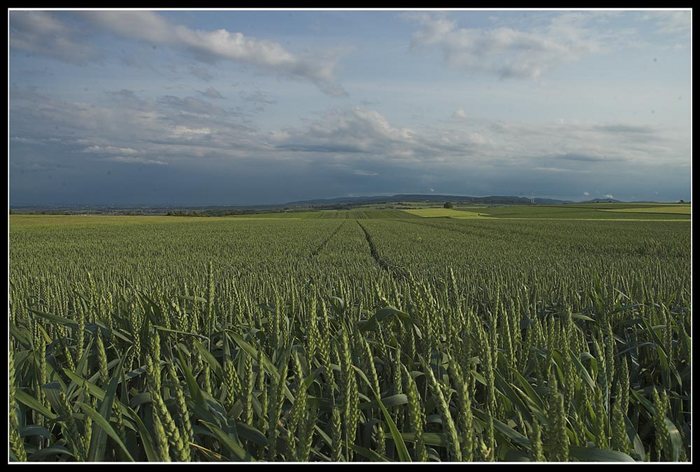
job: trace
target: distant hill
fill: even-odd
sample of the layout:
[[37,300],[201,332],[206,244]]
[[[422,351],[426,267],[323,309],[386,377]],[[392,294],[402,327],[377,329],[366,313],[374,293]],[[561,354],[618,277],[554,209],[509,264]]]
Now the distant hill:
[[606,198],[598,198],[594,199],[580,202],[581,203],[624,203],[621,201],[616,199]]
[[531,198],[512,196],[492,196],[480,197],[457,195],[413,194],[397,194],[388,196],[337,197],[339,198],[319,199],[290,202],[285,205],[289,207],[304,206],[316,207],[317,206],[350,204],[354,205],[384,203],[413,202],[445,202],[479,204],[544,204],[548,205],[572,203],[568,201],[542,198]]

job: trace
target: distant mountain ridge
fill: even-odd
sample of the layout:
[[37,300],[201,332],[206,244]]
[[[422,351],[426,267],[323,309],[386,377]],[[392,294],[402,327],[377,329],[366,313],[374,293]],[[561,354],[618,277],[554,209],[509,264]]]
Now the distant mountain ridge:
[[369,196],[347,197],[340,197],[324,199],[317,199],[289,202],[285,206],[311,206],[341,204],[386,203],[411,202],[440,202],[467,203],[502,204],[557,204],[574,203],[569,201],[536,197],[532,198],[513,196],[490,196],[480,197],[457,195],[415,194],[397,194],[388,196]]

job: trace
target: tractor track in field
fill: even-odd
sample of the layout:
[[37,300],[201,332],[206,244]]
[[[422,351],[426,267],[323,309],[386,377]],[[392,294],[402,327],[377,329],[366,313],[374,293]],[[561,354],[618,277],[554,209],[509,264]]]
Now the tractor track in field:
[[347,220],[343,220],[333,231],[328,237],[321,242],[317,248],[312,251],[309,257],[312,258],[318,255],[321,251],[327,244],[341,229]]
[[364,232],[370,251],[372,257],[380,268],[391,274],[404,279],[408,278],[408,274],[405,269],[396,266],[380,255],[369,231],[357,220],[355,220],[362,230]]

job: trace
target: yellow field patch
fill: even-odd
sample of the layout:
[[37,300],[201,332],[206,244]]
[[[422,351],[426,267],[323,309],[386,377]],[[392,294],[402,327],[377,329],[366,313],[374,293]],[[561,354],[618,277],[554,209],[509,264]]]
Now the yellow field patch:
[[427,208],[425,209],[407,209],[402,211],[421,217],[445,217],[462,219],[479,218],[482,216],[476,212],[457,210],[445,208]]
[[679,214],[684,214],[691,215],[691,207],[688,205],[677,205],[679,206],[671,205],[666,206],[659,206],[649,207],[635,208],[613,209],[606,209],[601,211],[615,212],[634,213],[656,213]]

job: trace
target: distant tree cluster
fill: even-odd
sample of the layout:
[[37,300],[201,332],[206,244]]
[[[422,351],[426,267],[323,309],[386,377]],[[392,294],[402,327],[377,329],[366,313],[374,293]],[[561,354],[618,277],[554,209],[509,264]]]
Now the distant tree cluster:
[[454,206],[455,205],[451,202],[445,202],[443,206],[444,208],[448,209],[452,209]]
[[184,211],[177,210],[173,211],[168,211],[165,216],[186,216],[191,217],[206,216],[210,216],[206,214],[198,212],[199,211]]

